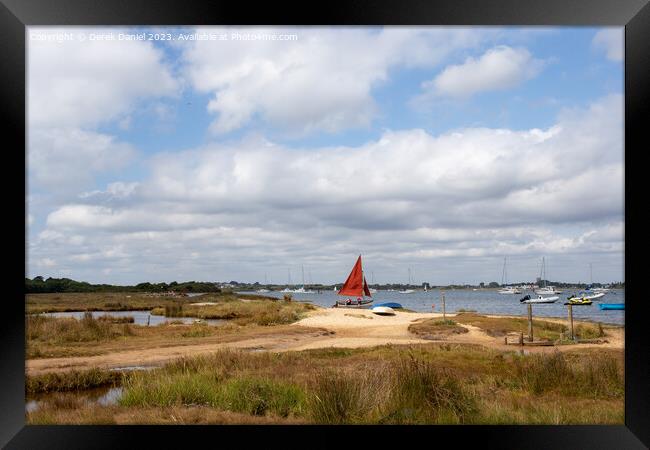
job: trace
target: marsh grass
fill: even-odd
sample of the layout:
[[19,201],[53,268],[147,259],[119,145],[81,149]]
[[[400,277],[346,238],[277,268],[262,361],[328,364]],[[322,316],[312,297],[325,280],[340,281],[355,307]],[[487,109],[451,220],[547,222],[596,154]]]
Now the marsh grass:
[[468,329],[459,325],[454,321],[449,319],[445,320],[441,319],[429,319],[411,324],[408,328],[408,331],[417,335],[422,338],[435,340],[439,339],[443,339],[447,336],[455,334],[460,334],[467,333]]
[[279,302],[264,300],[250,300],[246,301],[234,300],[227,300],[214,305],[169,305],[164,308],[157,308],[152,310],[152,314],[162,314],[168,317],[197,317],[203,319],[214,319],[231,320],[235,323],[242,326],[254,324],[254,325],[269,326],[293,323],[303,317],[305,312],[316,309],[312,304],[297,302]]
[[[212,354],[176,360],[159,369],[125,374],[122,379],[123,393],[118,406],[112,409],[115,421],[128,423],[172,423],[174,413],[181,423],[227,422],[236,423],[399,424],[425,424],[622,423],[624,386],[622,352],[581,350],[524,355],[459,344],[424,344],[405,347],[389,345],[362,349],[325,349],[280,353],[254,353],[238,350],[221,350]],[[40,387],[31,390],[75,389],[86,376],[91,387],[102,382],[102,372],[63,380],[39,380]],[[27,417],[31,424],[59,420],[70,423],[67,418],[50,409]],[[76,417],[85,424],[91,420],[83,407],[71,407],[69,417]],[[98,412],[98,423],[107,420],[106,414]]]
[[133,331],[128,323],[122,323],[114,324],[107,320],[99,320],[94,318],[90,312],[86,312],[80,320],[73,318],[61,318],[45,317],[38,315],[28,315],[26,318],[26,337],[29,345],[34,342],[59,343],[102,341],[110,340],[122,336],[129,336],[133,334]]
[[328,369],[323,369],[315,374],[313,381],[310,385],[310,393],[307,404],[308,415],[313,422],[323,424],[342,424],[369,423],[379,407],[381,400],[380,394],[384,391],[379,378],[367,372],[352,373],[348,372],[339,372]]
[[95,368],[87,370],[81,371],[74,370],[67,372],[52,372],[34,376],[26,376],[26,384],[25,389],[27,395],[68,391],[85,390],[98,387],[119,384],[124,376],[123,372],[115,371],[111,371]]
[[464,423],[477,409],[473,392],[467,388],[460,377],[447,369],[436,367],[429,362],[416,359],[412,354],[407,358],[402,358],[392,367],[392,382],[391,395],[388,402],[387,411],[380,422],[385,423]]
[[210,336],[216,333],[213,327],[203,323],[199,324],[192,324],[188,330],[181,333],[181,337],[188,337],[193,338]]
[[133,374],[124,382],[125,392],[118,402],[123,406],[151,407],[156,406],[206,406],[258,416],[269,414],[285,417],[297,414],[301,411],[304,395],[300,387],[289,382],[238,374],[226,379],[224,375],[230,369],[214,370],[204,365],[208,359],[194,364],[177,365],[155,374]]
[[[466,312],[462,312],[454,316],[457,322],[476,326],[482,329],[489,335],[495,337],[501,337],[513,332],[528,333],[528,322],[526,318],[508,317],[489,317],[478,314]],[[545,320],[533,319],[533,335],[537,338],[544,340],[558,341],[562,335],[566,335],[569,330],[566,324],[553,321]],[[577,337],[585,339],[604,336],[605,334],[601,326],[593,324],[579,324],[574,328],[574,332]]]
[[133,316],[116,317],[108,315],[103,315],[98,317],[95,319],[102,322],[115,323],[134,323],[135,320]]
[[521,388],[536,395],[548,392],[558,392],[566,395],[596,398],[622,397],[624,392],[623,371],[622,365],[615,359],[601,355],[590,355],[579,360],[571,360],[561,352],[555,352],[549,355],[545,354],[531,355],[525,358],[517,358],[513,359],[514,367],[514,378]]
[[[191,297],[162,297],[140,292],[127,292],[119,293],[95,292],[93,293],[81,293],[29,294],[25,295],[26,310],[27,314],[47,312],[84,311],[116,311],[149,310],[156,308],[164,308],[169,305],[189,305],[197,300]],[[236,294],[225,290],[220,293],[209,293],[201,296],[201,301],[212,302],[224,302],[236,300],[239,298],[259,300],[263,298],[269,301],[276,300],[269,297],[262,297],[258,295]]]

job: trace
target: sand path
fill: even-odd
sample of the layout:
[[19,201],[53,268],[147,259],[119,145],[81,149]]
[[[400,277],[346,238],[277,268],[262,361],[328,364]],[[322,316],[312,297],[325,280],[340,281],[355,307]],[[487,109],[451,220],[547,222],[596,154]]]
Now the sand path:
[[[388,344],[401,345],[441,342],[469,344],[477,344],[500,350],[517,350],[522,347],[503,344],[503,338],[492,337],[483,332],[480,328],[463,324],[470,332],[446,337],[444,341],[435,341],[419,338],[408,331],[408,326],[414,322],[425,319],[442,317],[442,314],[397,312],[395,316],[378,316],[367,310],[352,310],[329,308],[311,312],[307,317],[291,325],[304,328],[304,332],[296,333],[278,332],[278,334],[268,333],[263,336],[244,339],[232,342],[171,346],[166,347],[119,351],[96,356],[78,357],[31,359],[26,361],[26,370],[29,375],[75,369],[79,370],[94,367],[105,368],[116,368],[134,366],[156,366],[177,358],[211,353],[225,348],[242,349],[254,351],[294,351],[332,347],[343,348],[369,347]],[[623,348],[624,332],[622,328],[607,330],[609,342],[604,344],[587,344],[545,347],[524,347],[527,352],[563,351],[593,347],[600,348]]]

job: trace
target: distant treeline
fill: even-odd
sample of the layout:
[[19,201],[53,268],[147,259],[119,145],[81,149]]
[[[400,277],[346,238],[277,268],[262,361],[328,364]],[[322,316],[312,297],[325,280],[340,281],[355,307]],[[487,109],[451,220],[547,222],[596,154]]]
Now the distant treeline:
[[47,293],[70,292],[163,292],[171,291],[182,292],[220,292],[221,290],[218,286],[213,283],[191,281],[179,283],[175,281],[170,283],[140,283],[134,286],[118,286],[106,284],[92,284],[85,282],[81,282],[66,278],[51,278],[43,279],[43,277],[38,276],[33,279],[25,278],[26,293]]

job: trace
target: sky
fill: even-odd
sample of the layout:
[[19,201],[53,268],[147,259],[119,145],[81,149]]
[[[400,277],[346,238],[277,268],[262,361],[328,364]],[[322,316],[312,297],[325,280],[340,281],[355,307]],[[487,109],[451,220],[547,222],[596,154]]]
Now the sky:
[[[377,283],[407,283],[428,283],[530,282],[540,275],[542,257],[546,262],[546,279],[567,282],[612,282],[624,280],[623,28],[557,27],[270,27],[136,28],[28,27],[26,276],[65,277],[95,283],[126,284],[198,280],[285,283],[301,281],[303,267],[307,283],[343,283],[360,253],[365,271]],[[503,279],[504,257],[507,265],[507,280]]]

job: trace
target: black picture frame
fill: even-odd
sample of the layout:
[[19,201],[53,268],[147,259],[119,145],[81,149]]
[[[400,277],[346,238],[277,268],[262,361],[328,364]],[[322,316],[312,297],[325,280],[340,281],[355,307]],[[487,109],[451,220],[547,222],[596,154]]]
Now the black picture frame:
[[[9,448],[133,448],[136,441],[151,448],[174,448],[208,442],[212,445],[229,447],[227,437],[247,447],[253,439],[263,439],[263,445],[297,446],[296,433],[314,435],[308,447],[339,446],[349,437],[361,437],[366,447],[369,442],[386,443],[391,438],[403,445],[462,445],[472,442],[478,445],[498,448],[609,449],[646,448],[650,445],[650,405],[647,384],[650,377],[648,334],[644,332],[645,308],[641,290],[643,247],[631,240],[640,226],[643,212],[643,156],[647,148],[645,131],[650,105],[650,7],[647,0],[447,0],[434,2],[422,0],[329,1],[323,4],[263,2],[258,3],[218,1],[78,0],[2,0],[0,7],[0,57],[3,80],[0,84],[2,124],[10,162],[5,162],[5,192],[11,192],[6,217],[14,229],[5,233],[13,258],[7,258],[10,277],[4,284],[10,287],[4,300],[4,317],[0,331],[3,347],[0,368],[0,444]],[[14,262],[25,257],[26,249],[11,233],[26,233],[25,215],[26,171],[24,152],[26,140],[25,117],[26,25],[199,25],[203,24],[280,25],[522,25],[625,26],[625,234],[628,241],[636,243],[625,252],[626,313],[625,348],[625,426],[512,426],[322,427],[317,426],[279,427],[222,426],[218,427],[160,426],[26,426],[24,412],[24,371],[25,355],[24,302],[24,277],[27,270]],[[24,192],[19,187],[22,175]]]

